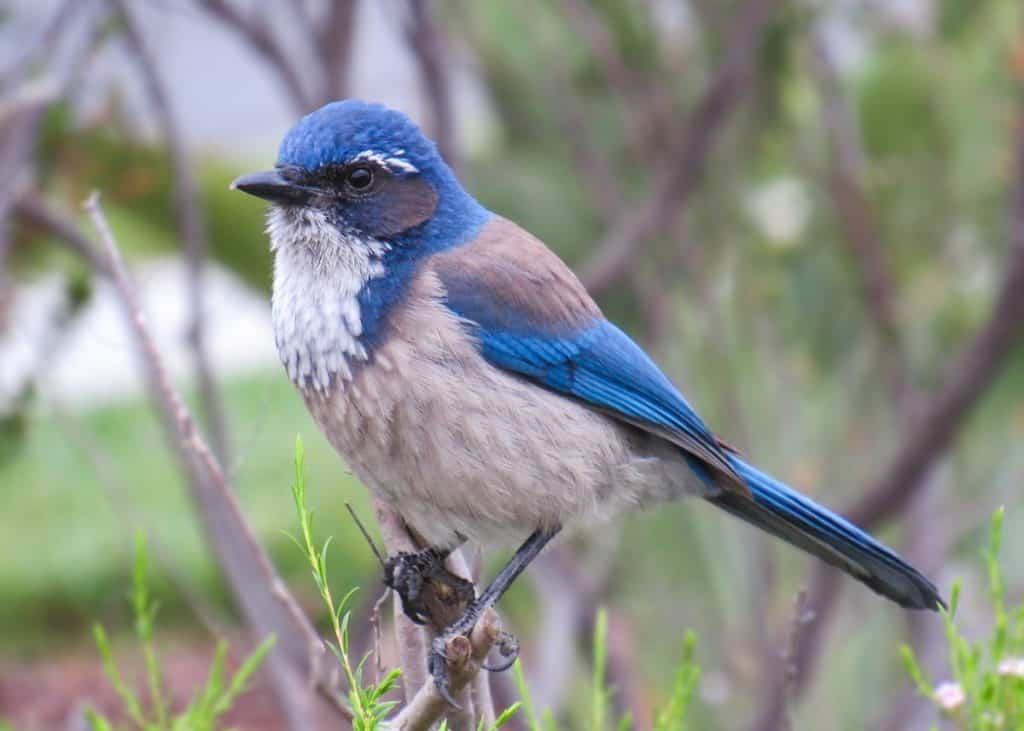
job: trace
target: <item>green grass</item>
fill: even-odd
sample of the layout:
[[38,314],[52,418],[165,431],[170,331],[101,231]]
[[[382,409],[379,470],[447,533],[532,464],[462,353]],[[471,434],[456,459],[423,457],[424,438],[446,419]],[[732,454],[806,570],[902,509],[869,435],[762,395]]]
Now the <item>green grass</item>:
[[[168,554],[178,571],[222,603],[225,592],[203,544],[181,479],[148,404],[141,402],[103,408],[75,416],[75,432],[86,433],[102,452],[115,481],[100,476],[77,438],[68,438],[67,418],[53,415],[40,406],[33,409],[26,437],[14,459],[0,466],[0,654],[43,649],[49,644],[84,637],[92,620],[124,618],[123,589],[128,583],[132,528],[141,526],[151,538],[157,587],[167,574],[161,563]],[[348,586],[362,582],[375,570],[372,557],[342,506],[350,500],[363,515],[370,515],[364,489],[346,472],[343,464],[317,430],[286,377],[274,371],[226,384],[225,394],[233,432],[235,460],[231,468],[240,501],[254,529],[287,577],[302,569],[302,561],[279,531],[290,502],[292,440],[299,431],[307,437],[307,472],[319,487],[309,498],[325,523],[329,522],[346,560],[335,562],[333,579]],[[179,591],[161,591],[166,597],[164,626],[184,615]]]
[[[218,640],[205,681],[196,691],[190,702],[183,708],[173,708],[165,684],[161,655],[154,638],[155,620],[160,606],[150,591],[148,579],[148,559],[144,534],[140,529],[136,534],[136,545],[130,599],[135,628],[135,634],[143,655],[145,667],[145,689],[149,699],[144,701],[139,689],[126,680],[114,655],[105,629],[97,622],[93,627],[93,635],[102,660],[104,672],[120,700],[123,714],[131,721],[131,728],[143,731],[216,731],[223,727],[219,719],[232,707],[275,642],[273,636],[264,639],[241,663],[233,675],[227,677],[226,664],[228,645],[224,639]],[[119,731],[130,726],[117,726],[107,717],[91,708],[86,708],[86,716],[94,731]]]

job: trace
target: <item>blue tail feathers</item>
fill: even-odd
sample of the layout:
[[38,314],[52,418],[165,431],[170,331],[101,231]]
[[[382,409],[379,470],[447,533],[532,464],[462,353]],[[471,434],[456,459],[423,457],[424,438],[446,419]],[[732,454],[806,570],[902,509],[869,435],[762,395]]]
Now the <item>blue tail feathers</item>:
[[707,499],[721,508],[841,569],[879,593],[906,608],[935,610],[945,605],[935,586],[894,552],[854,525],[766,474],[737,458],[732,458],[737,470],[750,487],[751,497],[730,490]]

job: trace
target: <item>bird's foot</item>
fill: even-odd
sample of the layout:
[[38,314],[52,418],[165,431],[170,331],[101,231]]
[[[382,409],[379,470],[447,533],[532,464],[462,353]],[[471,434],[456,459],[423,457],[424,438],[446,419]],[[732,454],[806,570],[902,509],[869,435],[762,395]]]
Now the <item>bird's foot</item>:
[[[477,624],[490,607],[475,600],[467,608],[463,615],[433,640],[428,660],[428,670],[442,698],[453,707],[459,707],[452,693],[452,672],[463,669],[472,656],[482,669],[492,672],[501,672],[512,666],[519,654],[519,642],[515,636],[501,629],[493,612],[489,612],[490,618],[482,621],[484,635],[487,639],[481,642]],[[494,665],[486,664],[486,654],[489,649],[496,649],[503,660]]]
[[438,624],[435,612],[439,605],[460,604],[464,606],[471,602],[475,596],[475,589],[472,583],[450,572],[444,564],[450,552],[430,547],[413,553],[400,552],[388,558],[384,565],[383,583],[399,595],[403,611],[410,620],[421,625],[432,619]]
[[520,650],[520,644],[518,639],[512,634],[506,631],[502,630],[495,642],[495,646],[501,659],[496,665],[482,664],[482,668],[490,672],[503,672],[509,669],[515,662],[518,658]]
[[440,695],[450,705],[456,708],[460,707],[452,695],[450,669],[461,665],[469,659],[472,648],[469,636],[486,607],[473,601],[459,618],[433,639],[428,659],[428,671],[433,679]]

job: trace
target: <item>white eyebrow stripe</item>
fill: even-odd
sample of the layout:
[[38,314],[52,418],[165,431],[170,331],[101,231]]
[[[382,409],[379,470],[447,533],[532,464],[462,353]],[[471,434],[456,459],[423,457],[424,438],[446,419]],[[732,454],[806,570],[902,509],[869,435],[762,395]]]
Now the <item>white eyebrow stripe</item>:
[[[420,170],[405,159],[396,156],[386,157],[372,150],[365,150],[357,154],[350,159],[350,162],[371,161],[390,169],[408,173],[416,173]],[[394,155],[404,154],[404,150],[397,150]]]

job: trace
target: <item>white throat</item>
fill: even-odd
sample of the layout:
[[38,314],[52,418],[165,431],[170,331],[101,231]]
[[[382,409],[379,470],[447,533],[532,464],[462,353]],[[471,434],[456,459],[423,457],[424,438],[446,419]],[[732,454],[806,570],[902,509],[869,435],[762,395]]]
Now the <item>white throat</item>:
[[273,327],[279,356],[293,382],[302,389],[325,393],[336,380],[350,381],[354,362],[367,360],[368,354],[361,341],[363,327],[358,296],[367,282],[385,273],[381,257],[389,247],[383,242],[346,233],[330,223],[322,211],[271,205],[267,229],[275,256],[272,304]]

